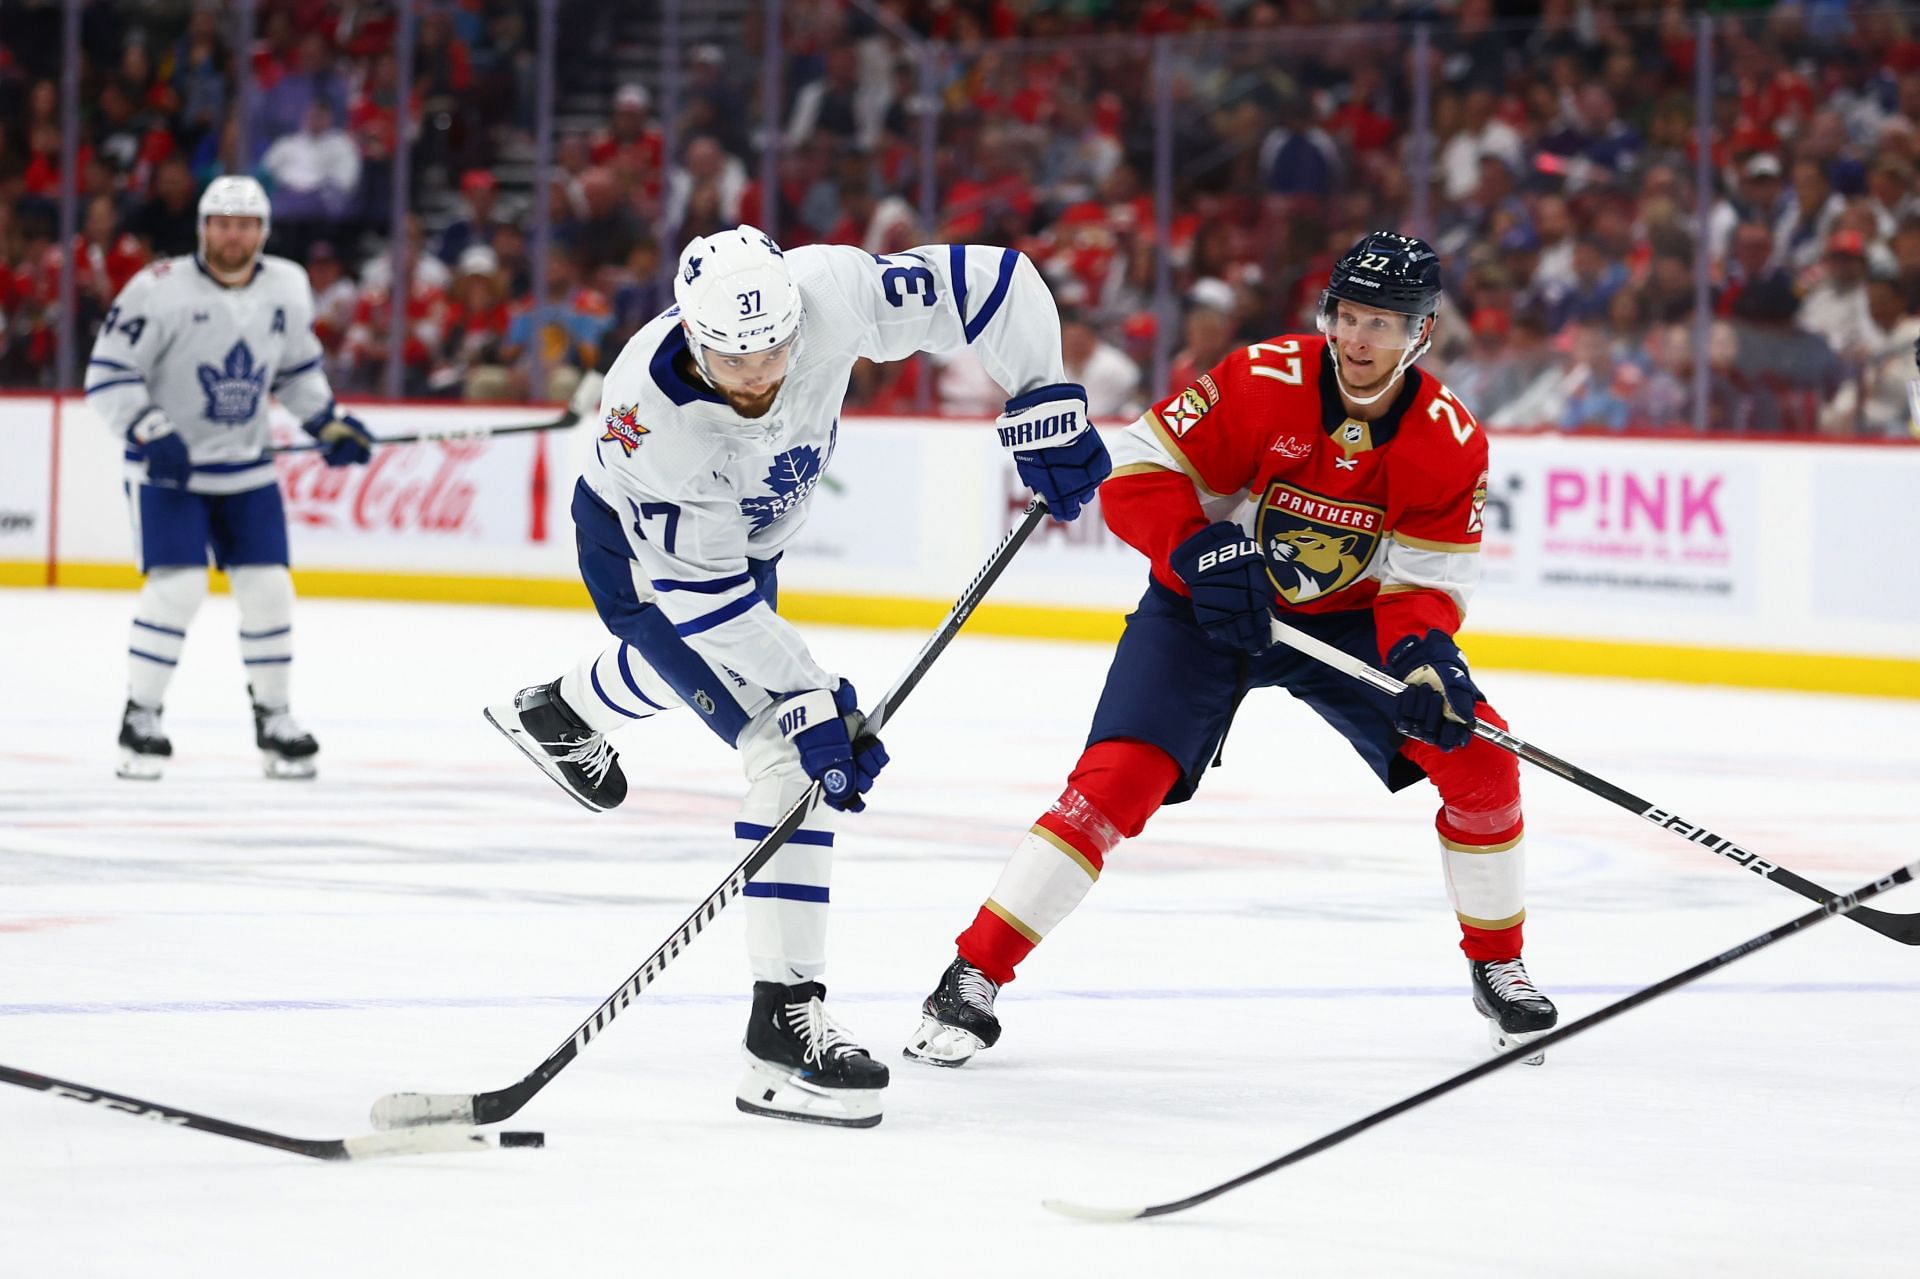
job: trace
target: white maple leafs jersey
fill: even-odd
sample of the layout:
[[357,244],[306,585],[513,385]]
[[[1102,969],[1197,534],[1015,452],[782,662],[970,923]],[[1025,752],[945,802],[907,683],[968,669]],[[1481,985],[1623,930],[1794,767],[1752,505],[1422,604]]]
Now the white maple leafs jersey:
[[[238,493],[275,482],[273,465],[267,455],[269,394],[304,423],[332,414],[333,396],[322,366],[322,348],[313,331],[313,299],[305,269],[287,259],[263,255],[248,283],[231,289],[218,283],[194,255],[154,261],[128,281],[104,319],[85,373],[87,403],[118,435],[162,417],[187,444],[192,467],[188,490],[208,494]],[[125,475],[130,481],[145,481],[145,466],[129,448]]]
[[748,573],[748,560],[771,560],[796,536],[836,446],[838,421],[854,362],[861,357],[881,362],[972,346],[988,371],[1010,396],[1064,381],[1057,309],[1036,268],[1016,250],[988,246],[930,245],[881,258],[850,246],[800,246],[783,255],[802,298],[804,316],[786,379],[766,416],[746,420],[686,367],[686,341],[676,307],[655,318],[631,338],[605,378],[599,436],[581,481],[622,528],[640,599],[657,605],[687,643],[705,658],[776,694],[833,686],[833,678],[814,662],[798,632],[769,608]]

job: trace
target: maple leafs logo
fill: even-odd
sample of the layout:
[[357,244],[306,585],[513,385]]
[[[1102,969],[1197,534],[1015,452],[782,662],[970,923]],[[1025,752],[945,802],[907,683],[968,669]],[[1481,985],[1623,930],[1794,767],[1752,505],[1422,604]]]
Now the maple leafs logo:
[[205,416],[208,420],[231,425],[245,425],[255,418],[261,397],[265,391],[267,368],[257,364],[245,340],[236,342],[225,357],[223,365],[202,364],[197,367],[198,379],[206,398]]
[[764,480],[772,495],[745,499],[740,504],[741,513],[750,520],[755,532],[763,530],[804,502],[822,477],[821,449],[811,446],[799,446],[777,455]]
[[605,432],[599,441],[617,443],[622,449],[625,456],[630,457],[639,446],[643,437],[651,432],[637,421],[637,405],[621,405],[611,409],[604,420]]

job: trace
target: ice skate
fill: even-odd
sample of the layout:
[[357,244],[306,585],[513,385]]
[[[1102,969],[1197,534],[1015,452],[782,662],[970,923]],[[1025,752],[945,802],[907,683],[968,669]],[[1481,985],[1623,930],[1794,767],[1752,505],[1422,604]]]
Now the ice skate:
[[749,1067],[738,1088],[736,1104],[742,1112],[776,1118],[846,1127],[872,1127],[882,1121],[881,1105],[890,1072],[850,1039],[824,1010],[825,987],[816,981],[790,985],[771,982],[755,982],[751,1017],[744,1044]]
[[[1558,1015],[1556,1006],[1534,986],[1520,958],[1503,961],[1469,961],[1474,1006],[1488,1021],[1490,1041],[1496,1052],[1509,1051],[1551,1030],[1557,1023]],[[1538,1065],[1544,1061],[1544,1052],[1525,1059],[1523,1064]]]
[[618,807],[627,795],[627,784],[616,753],[604,735],[586,726],[560,697],[559,680],[550,684],[522,689],[510,704],[491,705],[484,712],[486,719],[582,806],[596,812]]
[[993,1007],[999,986],[963,958],[956,956],[922,1007],[922,1021],[902,1053],[909,1059],[949,1068],[964,1065],[982,1048],[994,1046],[1002,1032]]
[[134,780],[157,780],[162,776],[165,763],[172,753],[171,743],[161,725],[161,708],[141,706],[130,700],[126,703],[118,742],[122,755],[116,772],[120,778]]
[[270,709],[256,703],[253,707],[256,729],[256,744],[261,753],[263,768],[266,778],[278,780],[308,780],[317,776],[316,759],[319,748],[316,740],[297,723],[286,708]]

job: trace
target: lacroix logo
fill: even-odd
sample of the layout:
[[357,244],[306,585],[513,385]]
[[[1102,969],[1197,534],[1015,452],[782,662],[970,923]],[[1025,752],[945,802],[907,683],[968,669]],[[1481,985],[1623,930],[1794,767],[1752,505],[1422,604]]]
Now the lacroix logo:
[[466,471],[488,446],[482,440],[377,448],[369,464],[358,467],[329,468],[316,452],[280,455],[278,467],[289,519],[316,529],[460,534],[472,531],[472,515],[476,488]]

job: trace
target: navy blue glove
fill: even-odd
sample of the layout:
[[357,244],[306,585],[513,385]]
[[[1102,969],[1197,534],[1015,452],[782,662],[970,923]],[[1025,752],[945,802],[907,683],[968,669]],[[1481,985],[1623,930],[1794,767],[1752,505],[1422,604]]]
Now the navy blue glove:
[[1273,645],[1270,623],[1275,589],[1267,574],[1261,545],[1234,522],[1218,522],[1192,535],[1171,552],[1169,565],[1189,589],[1197,621],[1216,642],[1253,654],[1261,653]]
[[1088,416],[1084,387],[1076,384],[1055,384],[1036,389],[1008,400],[995,428],[1002,446],[1012,452],[1020,480],[1044,499],[1053,518],[1065,522],[1074,520],[1113,468],[1110,457]]
[[1473,740],[1474,708],[1481,695],[1469,674],[1465,660],[1452,637],[1438,630],[1429,630],[1424,637],[1407,636],[1392,646],[1387,657],[1387,671],[1408,685],[1396,700],[1395,727],[1404,735],[1452,752]]
[[857,696],[851,683],[843,679],[835,691],[814,690],[793,696],[784,703],[778,720],[781,733],[795,746],[804,772],[821,783],[825,802],[837,810],[859,812],[865,808],[863,796],[889,761],[885,748],[876,737],[861,735]]
[[370,460],[373,437],[363,422],[353,415],[330,410],[302,427],[320,443],[322,456],[329,467],[338,467],[365,463]]
[[185,489],[191,473],[190,453],[186,443],[163,417],[154,411],[127,431],[126,439],[135,452],[146,463],[148,483]]

